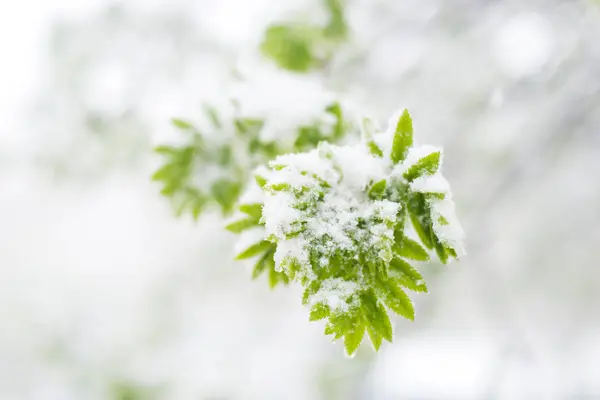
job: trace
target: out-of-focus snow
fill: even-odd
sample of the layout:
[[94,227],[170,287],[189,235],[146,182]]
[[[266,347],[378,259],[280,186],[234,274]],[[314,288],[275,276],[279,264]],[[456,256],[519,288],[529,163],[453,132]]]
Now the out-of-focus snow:
[[[107,1],[27,0],[0,2],[0,50],[3,54],[0,86],[0,399],[107,399],[115,381],[164,390],[159,396],[184,400],[197,397],[326,399],[371,398],[595,398],[600,396],[598,342],[600,323],[594,306],[599,300],[596,248],[600,244],[598,114],[600,10],[596,1],[522,1],[489,2],[457,1],[349,1],[348,19],[353,29],[351,43],[333,63],[322,83],[348,100],[359,113],[384,119],[400,106],[409,108],[422,141],[444,145],[446,171],[469,239],[469,256],[428,280],[431,295],[417,301],[418,321],[396,326],[396,343],[383,346],[377,357],[365,352],[349,362],[323,340],[321,325],[308,323],[294,288],[269,291],[263,279],[252,283],[242,266],[232,264],[231,236],[222,232],[222,220],[205,215],[197,225],[175,220],[148,180],[149,144],[173,139],[169,118],[197,115],[202,101],[217,101],[232,88],[232,69],[260,76],[266,86],[286,79],[268,79],[271,68],[257,57],[256,46],[265,23],[283,18],[321,21],[323,11],[312,11],[316,2],[135,0],[111,7]],[[311,77],[305,85],[294,78],[295,84],[273,88],[268,98],[259,89],[251,106],[268,111],[282,93],[290,104],[275,104],[283,116],[295,118],[294,107],[307,111],[324,93],[309,92],[319,84]],[[89,178],[89,170],[105,171],[116,154],[131,147],[144,157],[123,152],[118,167],[101,178]],[[80,172],[87,179],[70,181],[48,170]],[[307,91],[306,104],[298,105],[290,88]],[[107,131],[90,131],[88,121],[107,123]],[[437,267],[425,264],[420,268],[428,278]]]
[[498,63],[503,72],[512,77],[518,78],[532,75],[540,71],[550,58],[554,47],[552,27],[546,18],[540,14],[534,13],[522,13],[511,17],[499,28],[496,34],[493,50]]

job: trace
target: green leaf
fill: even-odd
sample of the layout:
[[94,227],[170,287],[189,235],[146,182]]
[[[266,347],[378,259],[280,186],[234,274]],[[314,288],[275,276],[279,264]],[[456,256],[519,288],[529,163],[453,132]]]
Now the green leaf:
[[286,284],[290,283],[288,277],[282,272],[278,272],[273,268],[269,270],[269,285],[271,289],[275,287],[279,282]]
[[405,110],[397,122],[396,131],[393,140],[391,156],[391,160],[396,164],[404,160],[407,155],[409,150],[413,143],[413,131],[412,120],[407,110]]
[[271,184],[266,188],[273,191],[291,191],[292,189],[291,185],[289,183],[281,182],[283,183]]
[[270,249],[273,244],[268,241],[264,240],[259,242],[252,245],[237,255],[236,258],[238,260],[250,258],[262,253]]
[[213,107],[207,104],[204,104],[203,107],[206,114],[208,118],[212,124],[216,129],[220,129],[222,128],[222,124],[218,115],[218,114],[217,110]]
[[324,333],[327,335],[334,335],[333,341],[334,340],[336,340],[340,338],[344,335],[344,333],[343,329],[339,326],[334,324],[335,323],[330,322],[325,326]]
[[297,138],[294,144],[294,148],[300,151],[305,151],[313,148],[322,140],[324,136],[316,126],[300,126],[298,129]]
[[304,305],[308,304],[311,296],[317,293],[321,286],[321,281],[319,280],[312,280],[305,288],[304,293],[303,291],[302,304]]
[[361,133],[363,141],[367,146],[371,154],[378,157],[383,157],[383,152],[373,139],[373,134],[374,128],[373,128],[371,120],[365,117],[362,122],[361,129]]
[[348,27],[345,19],[343,6],[341,0],[325,0],[325,4],[330,14],[330,19],[327,25],[324,30],[324,35],[329,38],[339,40],[343,40],[347,35]]
[[345,134],[345,127],[343,115],[343,111],[339,103],[336,102],[326,107],[325,111],[335,117],[336,121],[332,134],[330,136],[330,142],[337,142],[343,138]]
[[383,152],[374,141],[371,141],[367,143],[367,144],[370,153],[378,157],[383,157]]
[[171,121],[174,126],[180,129],[185,130],[189,130],[194,128],[194,125],[190,122],[182,119],[174,118]]
[[436,173],[439,167],[440,163],[441,154],[438,150],[438,152],[434,152],[420,159],[413,165],[404,173],[404,177],[410,182],[423,175],[432,175]]
[[263,204],[261,203],[253,203],[251,204],[243,204],[239,206],[239,210],[244,213],[253,218],[259,221],[262,216],[262,210]]
[[373,184],[369,190],[368,194],[371,199],[381,199],[385,193],[386,187],[386,180],[384,179],[380,181]]
[[407,262],[398,258],[394,258],[390,264],[390,274],[398,283],[415,292],[423,292],[427,293],[428,291],[424,278],[418,271]]
[[459,258],[458,257],[455,249],[452,248],[446,245],[444,246],[448,254],[455,259]]
[[434,243],[434,247],[440,261],[444,264],[446,264],[448,260],[449,256],[448,252],[447,252],[446,248],[437,236],[434,233],[433,237]]
[[364,312],[368,321],[376,332],[389,342],[392,342],[393,332],[390,320],[384,307],[378,302],[376,296],[371,292],[362,294],[361,298]]
[[365,330],[365,325],[360,321],[356,321],[354,325],[354,329],[349,331],[344,334],[344,344],[346,352],[349,356],[353,355],[358,348],[363,338]]
[[395,253],[400,256],[418,261],[428,261],[430,258],[428,253],[418,242],[414,241],[406,236],[402,236],[400,240],[397,238],[394,248]]
[[247,218],[245,219],[239,220],[226,225],[225,229],[233,233],[240,233],[244,231],[255,227],[259,225],[257,220],[253,218]]
[[296,72],[306,72],[314,66],[316,61],[313,56],[313,49],[314,41],[317,36],[316,31],[312,28],[301,26],[273,25],[266,30],[264,39],[261,45],[261,49],[264,55],[276,62],[278,66],[284,69]]
[[255,279],[262,274],[265,270],[273,270],[275,266],[274,260],[273,256],[275,251],[275,246],[273,243],[271,249],[264,254],[259,260],[256,264],[254,269],[252,273],[252,279]]
[[382,343],[382,336],[378,333],[369,325],[368,327],[367,325],[367,330],[372,343],[375,350],[378,351]]
[[232,209],[235,203],[240,196],[241,188],[241,183],[227,180],[218,180],[211,185],[211,191],[214,198],[221,206],[225,214],[229,213]]
[[251,137],[256,136],[262,129],[264,125],[264,120],[255,118],[237,118],[234,122],[236,128],[238,133],[243,135],[247,135]]
[[201,213],[206,202],[206,198],[204,197],[197,196],[193,199],[191,203],[192,203],[190,208],[192,212],[192,215],[194,220],[198,220],[199,217]]
[[328,317],[330,314],[330,309],[328,305],[321,303],[316,303],[312,308],[310,314],[309,320],[312,321],[316,321],[321,320]]
[[387,307],[388,307],[396,313],[410,320],[414,320],[414,316],[415,314],[412,302],[407,294],[397,285],[393,281],[389,280],[381,285],[381,289],[383,292],[384,301]]
[[430,207],[423,193],[412,193],[409,197],[407,204],[407,207],[409,211],[412,224],[424,245],[429,249],[433,249],[434,245],[433,240],[433,228],[430,213]]
[[267,183],[267,179],[259,175],[255,175],[255,180],[257,184],[261,189],[264,188]]
[[154,147],[154,151],[159,154],[170,156],[176,155],[178,151],[175,147],[165,145]]

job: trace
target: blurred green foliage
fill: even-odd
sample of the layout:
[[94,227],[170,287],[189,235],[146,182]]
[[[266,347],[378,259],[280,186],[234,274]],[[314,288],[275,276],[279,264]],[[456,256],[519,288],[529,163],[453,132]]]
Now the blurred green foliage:
[[270,25],[267,29],[261,47],[263,54],[274,61],[279,67],[293,72],[304,73],[324,65],[331,56],[338,45],[347,39],[348,29],[341,0],[323,0],[329,16],[328,23],[324,26],[313,25],[306,23],[286,23]]
[[[177,216],[188,213],[196,220],[207,206],[216,205],[224,215],[229,214],[246,186],[254,168],[264,164],[281,154],[308,150],[316,147],[319,142],[324,140],[335,143],[343,139],[350,130],[350,125],[344,118],[343,111],[339,104],[333,103],[324,110],[323,118],[292,128],[293,141],[289,144],[285,141],[266,140],[261,137],[265,124],[265,119],[243,116],[235,116],[232,121],[222,121],[217,111],[209,107],[205,107],[205,116],[210,122],[211,132],[201,132],[194,123],[181,119],[173,119],[171,124],[186,136],[181,145],[162,145],[155,148],[155,152],[162,156],[164,161],[158,170],[153,174],[152,179],[162,184],[161,194],[172,200]],[[290,132],[282,132],[282,136],[290,136]]]

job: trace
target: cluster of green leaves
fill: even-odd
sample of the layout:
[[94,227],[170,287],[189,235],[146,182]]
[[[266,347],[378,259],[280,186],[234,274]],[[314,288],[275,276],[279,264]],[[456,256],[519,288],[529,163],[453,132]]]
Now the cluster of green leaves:
[[[269,285],[273,289],[278,283],[289,284],[288,276],[282,272],[276,270],[274,256],[276,249],[276,244],[266,240],[261,240],[245,249],[236,256],[236,260],[242,260],[254,258],[256,260],[252,274],[252,278],[256,279],[264,273],[267,273]],[[226,229],[233,233],[239,234],[250,229],[263,229],[264,223],[262,220],[262,203],[254,203],[250,204],[243,204],[238,207],[241,212],[243,217],[227,225]]]
[[348,28],[345,18],[342,0],[323,0],[329,15],[328,23],[324,26],[298,23],[280,24],[275,24],[268,27],[261,45],[261,49],[264,55],[272,60],[280,67],[287,70],[297,72],[305,72],[323,65],[332,55],[334,49],[347,38]]
[[[328,234],[315,235],[309,228],[309,221],[328,218],[321,214],[327,195],[338,184],[308,171],[301,172],[311,183],[304,183],[300,187],[277,180],[272,184],[268,178],[257,177],[257,181],[267,195],[287,194],[293,200],[289,206],[297,211],[300,217],[288,226],[283,237],[271,234],[241,252],[237,258],[259,257],[254,272],[255,276],[266,270],[271,274],[281,274],[281,278],[271,279],[271,283],[297,281],[304,287],[303,303],[311,306],[310,321],[326,319],[325,334],[333,336],[334,340],[343,338],[347,353],[353,355],[367,332],[376,351],[384,340],[392,341],[392,325],[388,314],[389,310],[410,320],[414,319],[415,311],[411,300],[406,291],[427,292],[427,287],[422,276],[410,261],[428,261],[430,257],[428,249],[436,252],[441,262],[446,263],[450,257],[456,258],[457,251],[439,236],[433,222],[436,217],[441,225],[448,222],[432,211],[433,202],[443,200],[445,193],[424,193],[411,190],[411,184],[418,178],[435,174],[440,166],[441,152],[433,152],[405,166],[405,161],[413,143],[413,130],[411,116],[405,111],[398,120],[393,133],[391,152],[385,154],[366,124],[361,145],[366,146],[371,156],[389,164],[388,175],[364,188],[366,201],[374,211],[358,219],[351,230],[346,232],[353,244],[350,248],[341,246]],[[263,204],[241,204],[240,209],[245,217],[229,225],[227,229],[238,233],[264,224],[269,215],[263,215]],[[271,257],[285,241],[298,238],[302,240],[303,259],[287,255],[278,267]],[[346,293],[340,288],[342,306],[333,306],[319,292],[333,285],[352,289]],[[338,170],[334,154],[322,145],[317,153],[321,159],[331,162],[334,170]],[[414,240],[406,235],[410,223],[421,241]],[[381,210],[392,203],[397,206],[392,217]],[[271,164],[273,174],[288,167],[277,162]],[[394,235],[374,237],[382,228],[391,231]],[[399,175],[391,172],[400,165],[403,173]],[[341,171],[338,178],[343,179]]]
[[[164,157],[164,162],[151,178],[162,184],[161,194],[171,200],[178,216],[189,213],[196,220],[207,206],[218,205],[224,215],[229,214],[245,188],[251,173],[256,166],[264,164],[281,154],[308,150],[317,146],[320,141],[326,140],[333,143],[339,142],[351,131],[349,123],[345,120],[342,109],[337,102],[326,107],[323,118],[299,126],[294,129],[295,140],[290,144],[284,141],[266,141],[260,137],[265,123],[264,119],[244,116],[235,116],[227,125],[213,108],[205,107],[205,114],[210,123],[210,135],[205,134],[193,123],[187,120],[179,119],[172,119],[173,126],[185,135],[182,145],[162,145],[155,148],[155,152]],[[324,123],[326,117],[334,120],[333,124]]]

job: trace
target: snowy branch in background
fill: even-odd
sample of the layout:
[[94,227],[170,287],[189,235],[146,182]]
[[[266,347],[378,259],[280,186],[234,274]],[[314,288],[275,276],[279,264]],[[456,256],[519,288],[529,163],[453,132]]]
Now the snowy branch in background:
[[204,108],[209,127],[203,130],[189,120],[173,119],[174,126],[184,133],[183,143],[176,145],[165,145],[159,146],[154,150],[164,157],[164,162],[154,174],[152,179],[162,184],[161,194],[171,199],[178,215],[190,212],[196,220],[207,207],[217,205],[225,215],[230,213],[236,203],[255,167],[266,163],[281,154],[315,148],[320,141],[326,140],[335,143],[343,139],[348,131],[348,124],[344,119],[341,107],[336,103],[332,103],[319,110],[321,115],[316,115],[297,125],[295,121],[290,124],[286,117],[283,124],[274,117],[251,116],[235,111],[225,118],[212,108]]
[[229,230],[241,234],[238,259],[256,258],[254,277],[268,270],[271,283],[297,281],[304,287],[303,303],[310,306],[310,321],[326,319],[325,333],[339,339],[343,337],[347,354],[354,354],[367,331],[375,349],[379,348],[383,339],[392,341],[392,325],[388,316],[389,310],[413,321],[415,314],[413,303],[405,291],[428,292],[422,276],[410,261],[428,261],[433,251],[443,264],[463,254],[462,239],[463,233],[455,213],[449,185],[441,173],[442,150],[431,146],[418,146],[413,141],[413,129],[410,115],[405,111],[391,119],[387,132],[375,132],[369,120],[364,120],[361,142],[342,146],[321,142],[317,148],[307,152],[280,156],[269,163],[270,168],[258,170],[256,177],[257,185],[242,197],[239,209],[245,216],[228,225]]

